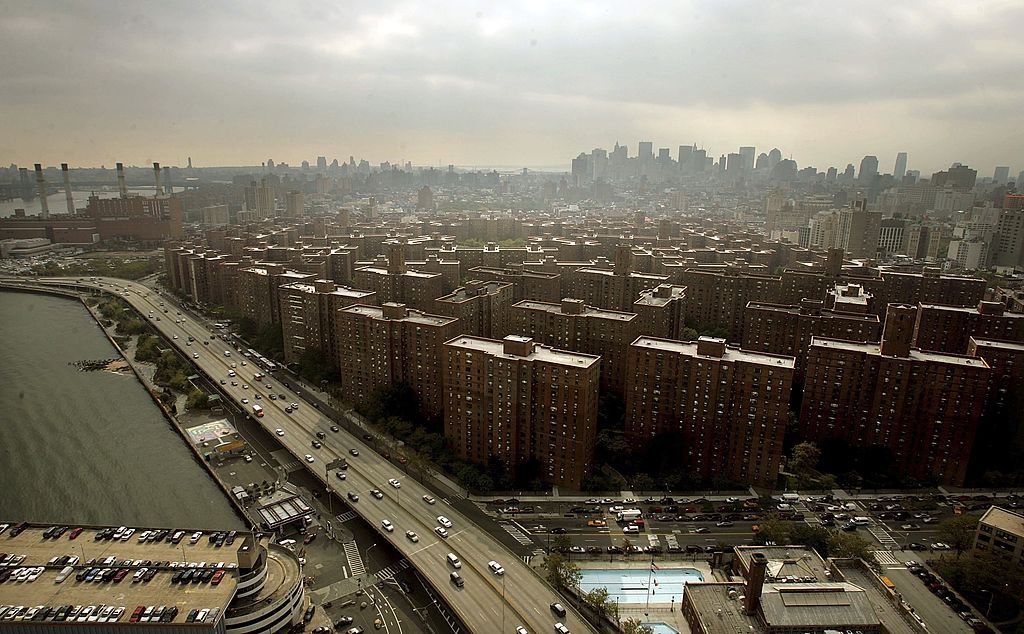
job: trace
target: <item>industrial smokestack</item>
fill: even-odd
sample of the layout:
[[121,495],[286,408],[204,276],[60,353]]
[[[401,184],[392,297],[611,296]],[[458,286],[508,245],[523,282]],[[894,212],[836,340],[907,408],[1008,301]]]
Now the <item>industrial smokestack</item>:
[[164,173],[164,186],[167,194],[171,194],[173,190],[171,183],[171,172],[169,166],[165,166],[163,169]]
[[41,204],[41,216],[48,219],[49,213],[47,198],[46,185],[43,174],[43,170],[41,164],[34,164],[36,179],[37,191]]
[[753,553],[752,555],[744,592],[744,610],[747,615],[752,615],[756,614],[760,604],[760,599],[767,570],[768,560],[766,556],[762,553]]
[[72,194],[68,164],[62,162],[61,167],[63,177],[63,181],[66,197],[67,210],[70,215],[74,215],[76,211],[73,199]]
[[155,191],[156,195],[160,196],[163,192],[161,182],[161,175],[160,164],[157,162],[153,162],[153,169],[155,180]]
[[120,195],[122,198],[126,198],[128,194],[126,185],[124,167],[122,163],[118,162],[116,165],[117,178]]

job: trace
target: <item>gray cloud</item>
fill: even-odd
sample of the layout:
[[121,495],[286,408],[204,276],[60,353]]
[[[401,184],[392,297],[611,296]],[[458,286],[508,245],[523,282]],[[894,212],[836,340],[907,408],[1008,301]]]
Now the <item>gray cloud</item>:
[[5,84],[0,96],[0,156],[19,163],[68,161],[87,164],[140,161],[153,155],[164,162],[181,162],[190,153],[199,164],[254,163],[267,157],[294,162],[320,154],[435,163],[563,164],[575,152],[620,141],[633,147],[641,136],[665,147],[698,140],[720,154],[741,144],[776,145],[803,164],[842,165],[870,152],[886,159],[900,149],[911,152],[911,165],[927,172],[959,159],[989,170],[993,164],[1021,164],[1019,112],[1024,112],[1024,86],[1018,81],[1024,45],[1015,31],[1024,17],[1020,2],[875,2],[843,3],[781,2],[523,3],[419,2],[375,3],[168,2],[98,3],[8,3],[0,20],[0,68]]

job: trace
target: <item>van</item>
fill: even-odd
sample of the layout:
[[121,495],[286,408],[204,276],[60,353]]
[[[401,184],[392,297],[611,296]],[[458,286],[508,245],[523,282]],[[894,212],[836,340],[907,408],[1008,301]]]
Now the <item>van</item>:
[[462,566],[460,559],[453,553],[448,553],[446,557],[447,563],[453,567],[453,568],[458,569]]
[[781,497],[781,501],[788,503],[796,503],[800,502],[800,497],[798,493],[784,493]]
[[558,616],[564,618],[566,615],[566,610],[561,604],[556,602],[549,605],[552,612]]
[[450,574],[450,579],[457,587],[462,588],[464,585],[464,581],[457,571],[452,571]]
[[870,524],[870,518],[862,516],[857,516],[852,518],[852,523],[858,526],[865,526]]

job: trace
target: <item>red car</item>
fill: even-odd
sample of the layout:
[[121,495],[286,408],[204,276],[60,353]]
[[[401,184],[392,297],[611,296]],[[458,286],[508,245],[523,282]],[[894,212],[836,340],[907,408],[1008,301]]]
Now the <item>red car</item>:
[[225,574],[223,570],[217,570],[213,575],[211,579],[210,584],[215,586],[219,584],[222,580]]
[[76,527],[70,532],[69,536],[69,540],[73,540],[77,538],[83,531],[83,527]]
[[140,617],[144,610],[145,606],[139,604],[134,610],[129,620],[130,623],[135,623],[139,622]]

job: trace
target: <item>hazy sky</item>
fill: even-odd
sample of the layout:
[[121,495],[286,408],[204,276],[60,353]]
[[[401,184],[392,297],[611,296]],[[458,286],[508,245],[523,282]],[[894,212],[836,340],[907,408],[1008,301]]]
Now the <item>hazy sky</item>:
[[268,158],[295,164],[318,156],[468,165],[564,165],[579,152],[624,142],[635,156],[638,140],[652,140],[657,148],[697,142],[716,156],[749,144],[764,152],[775,145],[803,165],[843,167],[867,154],[879,155],[881,171],[891,172],[897,150],[909,151],[909,167],[928,174],[958,160],[990,176],[995,165],[1009,165],[1014,175],[1024,164],[1024,2],[901,1],[813,2],[436,2],[181,2],[20,2],[0,1],[0,162],[97,165],[116,162],[183,164],[190,155],[196,165],[256,164]]

